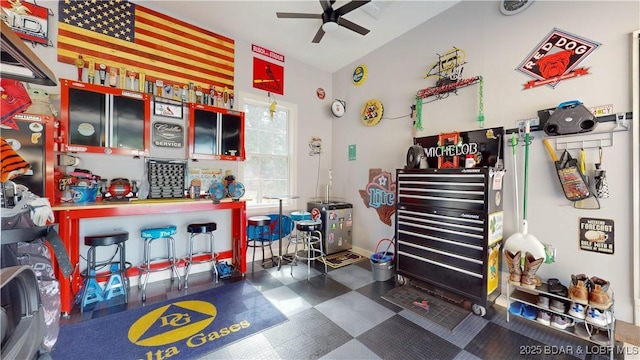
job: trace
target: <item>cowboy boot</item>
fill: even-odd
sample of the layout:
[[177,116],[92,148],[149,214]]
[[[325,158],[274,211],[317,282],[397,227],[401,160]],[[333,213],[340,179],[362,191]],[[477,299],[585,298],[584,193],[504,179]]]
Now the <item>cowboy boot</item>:
[[514,254],[507,250],[505,250],[505,255],[509,269],[509,282],[510,284],[519,286],[521,283],[522,270],[521,267],[521,252],[519,251]]
[[545,259],[544,258],[536,259],[534,257],[530,252],[526,252],[525,257],[525,261],[524,270],[522,273],[520,282],[522,287],[530,289],[535,289],[536,285],[536,280],[535,275],[538,269],[541,265]]

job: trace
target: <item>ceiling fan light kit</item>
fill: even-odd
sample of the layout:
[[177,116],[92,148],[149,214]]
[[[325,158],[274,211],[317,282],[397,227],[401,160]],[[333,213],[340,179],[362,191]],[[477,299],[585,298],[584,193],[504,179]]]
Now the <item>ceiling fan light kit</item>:
[[369,30],[342,17],[348,13],[359,8],[364,5],[370,2],[372,0],[356,1],[351,1],[337,9],[333,9],[334,0],[319,0],[321,7],[322,5],[323,12],[319,14],[301,13],[296,13],[276,12],[276,17],[281,18],[308,19],[321,19],[322,23],[315,35],[312,41],[314,43],[319,43],[326,32],[336,32],[341,26],[362,35],[369,33]]

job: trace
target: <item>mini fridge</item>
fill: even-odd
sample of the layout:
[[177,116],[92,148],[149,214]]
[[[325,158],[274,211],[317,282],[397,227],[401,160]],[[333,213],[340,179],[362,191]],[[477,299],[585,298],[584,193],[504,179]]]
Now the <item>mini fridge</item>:
[[322,227],[321,231],[323,238],[323,246],[326,255],[328,255],[347,250],[352,249],[352,224],[353,220],[352,213],[353,204],[342,202],[330,202],[319,201],[308,203],[308,211],[311,212],[315,208],[319,210],[322,223]]

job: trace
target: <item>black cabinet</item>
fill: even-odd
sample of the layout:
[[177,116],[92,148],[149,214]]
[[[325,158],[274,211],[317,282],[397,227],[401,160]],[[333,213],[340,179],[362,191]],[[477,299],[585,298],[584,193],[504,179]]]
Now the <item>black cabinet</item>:
[[149,133],[148,128],[150,113],[150,95],[122,89],[113,88],[63,79],[61,83],[61,124],[66,135],[66,151],[78,152],[111,153],[141,156],[147,156],[149,152]]
[[190,128],[189,126],[190,159],[245,160],[244,143],[244,113],[228,109],[219,108],[201,104],[189,103],[189,110]]
[[398,275],[415,279],[458,296],[474,304],[474,312],[483,315],[487,307],[493,304],[500,293],[500,271],[503,215],[500,189],[493,189],[491,169],[485,168],[470,169],[397,169],[396,254],[396,267]]

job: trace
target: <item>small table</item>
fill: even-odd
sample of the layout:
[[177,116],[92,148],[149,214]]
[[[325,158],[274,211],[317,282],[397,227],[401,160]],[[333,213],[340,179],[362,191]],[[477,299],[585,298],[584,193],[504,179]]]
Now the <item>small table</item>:
[[279,200],[279,224],[278,222],[279,235],[278,258],[277,256],[278,261],[278,265],[277,270],[280,270],[283,261],[282,246],[282,204],[283,200],[290,199],[297,199],[301,196],[293,195],[285,195],[281,196],[273,195],[271,196],[263,196],[264,199],[275,200]]

